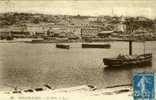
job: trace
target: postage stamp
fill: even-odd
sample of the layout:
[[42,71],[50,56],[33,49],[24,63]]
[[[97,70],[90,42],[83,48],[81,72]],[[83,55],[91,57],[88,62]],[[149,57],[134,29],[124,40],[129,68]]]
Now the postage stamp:
[[134,100],[154,100],[155,95],[154,82],[154,73],[150,72],[145,72],[147,73],[135,73],[133,76],[133,94]]

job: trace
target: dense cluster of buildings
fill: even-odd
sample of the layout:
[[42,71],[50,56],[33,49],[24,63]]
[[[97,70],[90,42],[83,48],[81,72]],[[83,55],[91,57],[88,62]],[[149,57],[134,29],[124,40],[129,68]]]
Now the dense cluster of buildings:
[[[92,17],[84,18],[80,16],[75,16],[77,17],[64,17],[60,20],[56,22],[51,22],[47,23],[41,22],[43,23],[23,23],[12,25],[4,26],[0,28],[0,38],[3,39],[8,38],[6,37],[23,38],[28,38],[47,37],[53,37],[68,38],[72,39],[85,38],[107,38],[111,36],[126,38],[127,36],[127,34],[125,34],[126,26],[124,23],[125,19],[124,17],[110,17],[106,16]],[[147,32],[141,29],[139,30],[137,30],[135,36],[141,37],[140,36],[144,34],[143,33]],[[154,34],[153,33],[149,33],[148,36],[154,36]]]

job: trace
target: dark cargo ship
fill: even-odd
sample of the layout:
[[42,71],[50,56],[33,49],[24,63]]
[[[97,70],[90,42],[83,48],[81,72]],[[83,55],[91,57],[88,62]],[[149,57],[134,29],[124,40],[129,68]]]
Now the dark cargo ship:
[[110,48],[111,47],[110,44],[94,44],[90,43],[92,44],[82,44],[82,48]]

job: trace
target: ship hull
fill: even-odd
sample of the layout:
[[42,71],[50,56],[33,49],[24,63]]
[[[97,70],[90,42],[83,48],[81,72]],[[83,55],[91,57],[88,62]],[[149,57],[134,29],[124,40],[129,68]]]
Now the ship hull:
[[138,66],[143,66],[149,64],[153,63],[152,62],[152,54],[141,54],[143,55],[139,55],[133,58],[122,59],[114,58],[104,58],[103,60],[104,64],[108,67],[114,67],[129,66],[135,66],[133,65]]
[[56,48],[69,49],[70,49],[70,46],[68,45],[60,44],[56,44]]
[[110,44],[82,44],[82,48],[110,48]]

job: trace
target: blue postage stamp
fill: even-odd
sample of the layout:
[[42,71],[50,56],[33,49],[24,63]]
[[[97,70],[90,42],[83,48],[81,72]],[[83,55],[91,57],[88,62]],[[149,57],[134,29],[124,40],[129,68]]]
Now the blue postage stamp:
[[133,94],[134,100],[154,100],[155,95],[154,82],[154,73],[150,72],[146,73],[135,73],[133,76]]

